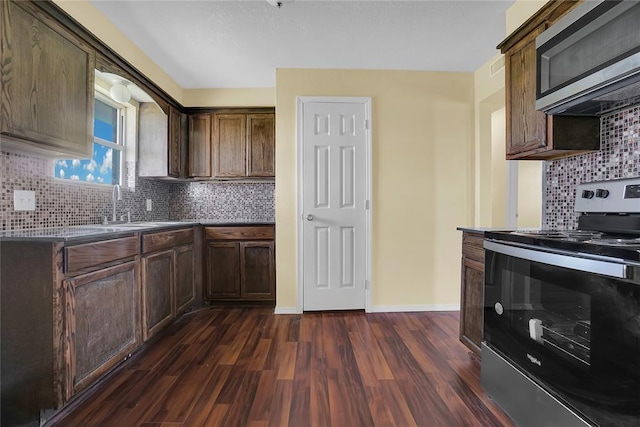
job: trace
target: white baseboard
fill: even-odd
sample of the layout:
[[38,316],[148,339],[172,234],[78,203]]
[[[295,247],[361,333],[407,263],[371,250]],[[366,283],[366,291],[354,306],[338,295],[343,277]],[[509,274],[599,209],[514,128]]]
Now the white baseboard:
[[[459,311],[460,307],[458,304],[436,304],[434,305],[395,305],[373,306],[370,312],[372,313],[395,312],[419,312],[442,311]],[[276,307],[273,314],[301,314],[296,307]]]
[[276,306],[274,312],[274,314],[299,314],[299,313],[296,307],[280,307]]
[[370,312],[374,313],[391,312],[418,312],[441,311],[459,311],[460,307],[459,304],[435,304],[433,305],[395,305],[373,306]]

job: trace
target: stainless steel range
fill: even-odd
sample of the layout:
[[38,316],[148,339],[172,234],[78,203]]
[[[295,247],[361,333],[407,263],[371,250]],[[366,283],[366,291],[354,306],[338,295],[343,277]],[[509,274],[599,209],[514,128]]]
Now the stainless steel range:
[[581,184],[577,188],[575,208],[580,214],[577,231],[547,230],[485,233],[484,339],[482,350],[482,385],[490,396],[521,426],[640,426],[640,178]]

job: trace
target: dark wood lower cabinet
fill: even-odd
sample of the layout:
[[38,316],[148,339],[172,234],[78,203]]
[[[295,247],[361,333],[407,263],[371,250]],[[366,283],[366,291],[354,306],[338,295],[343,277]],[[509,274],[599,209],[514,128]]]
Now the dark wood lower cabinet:
[[273,240],[274,234],[273,226],[251,226],[249,227],[207,227],[205,231],[205,263],[204,270],[206,298],[211,303],[222,301],[275,303],[275,245]]
[[139,292],[137,266],[137,262],[128,262],[123,264],[68,279],[63,284],[65,295],[66,309],[65,334],[68,346],[66,363],[69,374],[68,378],[71,383],[66,385],[67,398],[86,387],[124,358],[140,344],[139,310]]
[[147,340],[166,327],[177,316],[186,310],[195,302],[195,261],[194,238],[192,229],[147,234],[142,237],[143,247],[142,269],[143,311],[143,338]]
[[483,233],[475,233],[464,231],[463,236],[461,271],[461,298],[460,321],[460,332],[459,337],[462,343],[479,356],[483,334],[483,298],[484,276],[484,258],[483,237]]
[[172,321],[174,314],[172,303],[174,276],[174,271],[173,250],[165,251],[146,256],[142,258],[142,289],[144,301],[143,302],[143,337],[145,341],[157,333]]
[[240,290],[242,298],[263,299],[272,299],[275,292],[274,244],[273,242],[244,242],[240,244],[240,259],[241,283]]

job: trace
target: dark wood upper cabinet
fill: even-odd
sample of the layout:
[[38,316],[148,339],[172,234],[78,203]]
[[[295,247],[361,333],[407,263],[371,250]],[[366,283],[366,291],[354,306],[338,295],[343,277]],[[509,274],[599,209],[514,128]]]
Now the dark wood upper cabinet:
[[32,2],[3,1],[0,7],[0,19],[2,23],[1,42],[2,48],[0,61],[2,71],[1,122],[0,126],[3,137],[3,148],[54,156],[65,155],[76,157],[91,157],[93,144],[93,112],[95,53],[93,48],[42,11]]
[[231,108],[208,113],[194,113],[189,116],[189,177],[208,177],[225,179],[260,178],[273,178],[275,174],[275,115],[270,108]]
[[600,149],[600,121],[598,117],[564,116],[551,116],[535,109],[536,92],[536,59],[535,38],[551,25],[581,2],[573,0],[550,1],[502,42],[498,46],[505,58],[506,124],[506,159],[511,160],[543,160]]
[[246,177],[246,114],[213,114],[213,138],[212,138],[213,150],[214,177],[224,178],[235,177]]
[[246,119],[247,139],[247,176],[252,177],[271,177],[275,176],[275,114],[248,114]]
[[211,114],[198,114],[189,116],[189,161],[188,163],[189,177],[211,177]]

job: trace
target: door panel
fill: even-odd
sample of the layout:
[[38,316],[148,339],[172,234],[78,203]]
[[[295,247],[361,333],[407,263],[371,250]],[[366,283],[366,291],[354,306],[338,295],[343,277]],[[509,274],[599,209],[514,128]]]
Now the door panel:
[[214,119],[213,128],[214,132],[212,140],[213,141],[214,173],[214,177],[244,177],[246,173],[246,118],[245,114],[214,114]]
[[303,305],[305,310],[364,309],[365,303],[366,255],[366,241],[367,149],[368,131],[365,125],[366,105],[362,103],[322,102],[308,102],[303,105],[302,165],[303,175]]
[[206,253],[206,290],[208,299],[227,298],[240,298],[240,279],[239,275],[240,267],[240,243],[236,242],[207,242]]
[[145,341],[150,338],[166,326],[173,318],[173,303],[172,305],[173,293],[174,272],[173,249],[143,257],[143,291],[144,315],[143,319],[144,325],[143,332]]
[[191,304],[195,301],[195,289],[194,285],[195,269],[195,257],[193,245],[187,245],[175,249],[175,267],[176,273],[175,290],[176,314],[183,312]]
[[273,254],[274,242],[240,242],[241,254],[241,296],[246,297],[262,299],[273,299],[275,288],[275,270],[273,260]]

